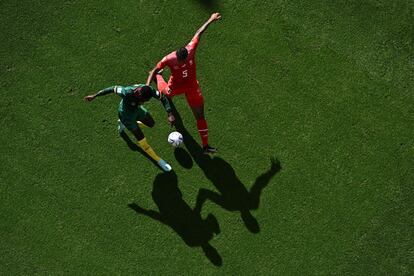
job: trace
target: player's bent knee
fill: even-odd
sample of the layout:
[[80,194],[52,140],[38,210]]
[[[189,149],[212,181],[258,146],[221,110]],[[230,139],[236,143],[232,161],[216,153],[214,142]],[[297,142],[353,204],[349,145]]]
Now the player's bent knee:
[[197,120],[198,119],[204,119],[204,115],[203,108],[197,107],[192,107],[192,109],[193,113]]
[[155,126],[155,122],[153,118],[151,117],[147,117],[143,122],[146,126],[151,128]]
[[145,137],[142,131],[138,128],[130,130],[134,135],[137,140],[139,141],[143,139],[144,137],[145,139]]

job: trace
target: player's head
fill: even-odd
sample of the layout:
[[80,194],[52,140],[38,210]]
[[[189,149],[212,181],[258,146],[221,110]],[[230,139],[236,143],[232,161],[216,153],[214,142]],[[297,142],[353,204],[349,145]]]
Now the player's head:
[[134,96],[138,101],[143,102],[149,101],[151,97],[152,88],[150,86],[144,85],[146,86],[139,87],[134,90]]
[[182,47],[176,51],[176,55],[179,62],[185,61],[188,56],[188,50],[184,47]]

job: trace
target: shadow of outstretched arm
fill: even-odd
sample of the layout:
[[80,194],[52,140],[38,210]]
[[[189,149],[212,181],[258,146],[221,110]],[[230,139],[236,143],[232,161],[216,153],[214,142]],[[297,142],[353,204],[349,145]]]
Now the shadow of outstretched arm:
[[194,210],[198,213],[200,213],[203,206],[207,199],[209,199],[216,204],[223,208],[225,208],[225,203],[221,195],[217,193],[207,189],[201,188],[198,193]]
[[278,159],[272,157],[270,160],[271,160],[271,165],[270,169],[258,177],[257,178],[255,182],[251,188],[249,194],[249,200],[250,208],[248,209],[258,209],[260,200],[260,196],[262,191],[268,184],[273,177],[281,170],[281,166],[279,160],[276,160]]
[[129,209],[130,208],[139,214],[145,215],[153,219],[161,222],[163,221],[161,216],[160,213],[156,212],[157,211],[143,209],[143,208],[134,203],[130,203],[132,204],[128,204]]

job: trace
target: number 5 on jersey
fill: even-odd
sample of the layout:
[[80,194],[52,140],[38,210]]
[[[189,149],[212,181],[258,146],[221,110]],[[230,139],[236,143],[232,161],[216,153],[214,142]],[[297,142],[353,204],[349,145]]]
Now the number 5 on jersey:
[[188,75],[188,70],[183,70],[182,73],[183,78],[186,78]]

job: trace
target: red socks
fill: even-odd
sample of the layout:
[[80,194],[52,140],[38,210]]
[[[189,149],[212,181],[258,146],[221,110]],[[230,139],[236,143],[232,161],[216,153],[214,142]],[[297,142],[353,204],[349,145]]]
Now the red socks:
[[208,129],[206,120],[204,118],[202,119],[197,119],[197,126],[201,139],[203,147],[208,145]]
[[[201,119],[197,119],[197,126],[200,137],[202,142],[202,146],[204,147],[208,145],[208,129],[206,120],[203,118]],[[167,94],[167,91],[164,91],[167,89],[168,85],[161,74],[157,74],[156,76],[157,82],[157,86],[158,90],[164,94]]]

